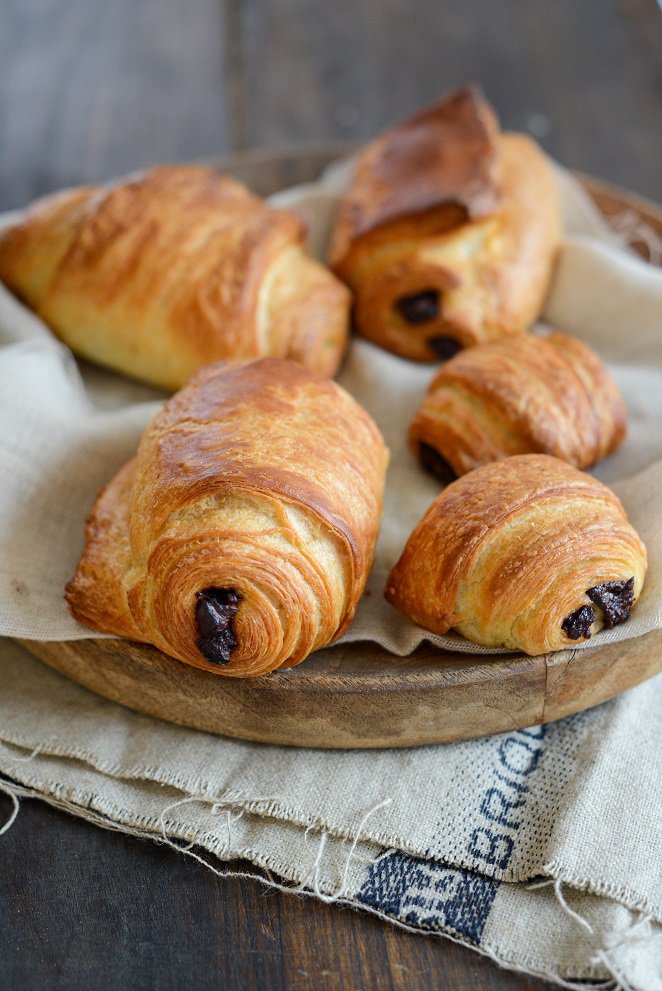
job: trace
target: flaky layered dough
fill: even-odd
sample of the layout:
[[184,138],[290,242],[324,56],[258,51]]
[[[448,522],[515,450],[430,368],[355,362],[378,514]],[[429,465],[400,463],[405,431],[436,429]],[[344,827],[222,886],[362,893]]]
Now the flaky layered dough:
[[430,449],[443,459],[457,477],[491,461],[518,454],[539,452],[552,455],[583,469],[617,449],[625,436],[627,417],[625,404],[603,363],[591,349],[575,337],[554,332],[543,338],[526,334],[481,345],[456,355],[438,371],[410,425],[409,439],[413,450],[434,473],[435,461]]
[[371,567],[381,511],[387,450],[371,417],[338,385],[290,361],[264,359],[243,363],[221,363],[204,369],[163,407],[145,431],[135,459],[125,466],[100,495],[88,522],[84,554],[65,594],[74,617],[92,628],[153,644],[186,663],[232,677],[253,676],[301,662],[310,652],[338,638],[351,621]]
[[0,239],[0,278],[33,309],[71,349],[83,357],[168,390],[179,388],[200,367],[220,359],[243,359],[266,355],[291,358],[328,377],[336,372],[347,342],[350,297],[345,287],[303,250],[304,223],[292,212],[271,209],[235,180],[195,166],[162,166],[131,176],[114,186],[74,189],[38,200]]
[[404,357],[427,361],[446,357],[459,347],[466,347],[527,329],[542,311],[560,238],[560,223],[556,184],[550,166],[536,144],[523,134],[500,134],[494,114],[475,89],[469,88],[458,92],[396,126],[367,146],[360,154],[352,182],[341,203],[330,247],[330,265],[355,293],[354,319],[359,334]]
[[411,620],[434,633],[443,634],[452,628],[475,643],[491,647],[504,647],[534,655],[563,648],[585,640],[602,627],[624,622],[640,595],[647,567],[645,546],[629,523],[617,497],[603,484],[563,462],[546,455],[519,455],[483,466],[452,483],[436,499],[410,537],[402,555],[389,576],[385,593],[388,600]]

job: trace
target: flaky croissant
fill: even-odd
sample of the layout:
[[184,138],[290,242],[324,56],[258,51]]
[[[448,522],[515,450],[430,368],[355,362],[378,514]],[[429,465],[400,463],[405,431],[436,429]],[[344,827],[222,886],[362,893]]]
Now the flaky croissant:
[[303,251],[305,232],[302,220],[293,212],[272,209],[233,179],[196,166],[159,166],[110,186],[77,188],[47,197],[33,205],[0,238],[0,278],[34,310],[70,348],[82,357],[171,391],[182,386],[199,367],[220,359],[243,359],[266,355],[291,358],[326,376],[335,374],[346,345],[349,319],[349,292],[335,277]]
[[387,452],[380,433],[368,414],[339,386],[291,361],[263,359],[242,363],[218,363],[200,371],[187,386],[169,400],[147,428],[135,456],[99,496],[87,525],[86,544],[76,575],[67,587],[66,597],[74,617],[93,628],[151,644],[191,665],[229,676],[253,676],[300,663],[309,653],[339,637],[352,619],[372,564],[381,511]]
[[583,469],[617,449],[625,434],[627,417],[625,405],[609,373],[597,355],[578,338],[554,332],[543,338],[527,334],[505,338],[472,348],[453,357],[437,372],[410,426],[409,443],[425,467],[444,481],[463,474],[488,462],[520,453],[547,453]]
[[490,647],[502,647],[534,655],[572,646],[604,627],[609,628],[625,621],[640,595],[647,567],[646,550],[614,493],[592,477],[553,457],[533,454],[516,456],[483,466],[452,483],[437,497],[411,536],[386,585],[386,598],[411,620],[434,633],[443,634],[452,628],[473,642]]
[[547,160],[532,140],[520,134],[500,134],[493,111],[473,87],[459,91],[395,126],[371,143],[360,153],[351,183],[340,204],[329,250],[330,265],[355,293],[354,319],[358,333],[402,356],[417,360],[445,360],[459,349],[527,329],[542,310],[560,237],[560,223],[555,180]]

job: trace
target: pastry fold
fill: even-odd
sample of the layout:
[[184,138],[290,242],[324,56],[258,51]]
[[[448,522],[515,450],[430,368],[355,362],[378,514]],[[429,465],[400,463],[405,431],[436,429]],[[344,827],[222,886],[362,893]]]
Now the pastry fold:
[[346,287],[304,251],[305,226],[296,213],[272,209],[234,179],[197,166],[161,166],[130,176],[114,185],[73,189],[40,199],[0,237],[0,279],[28,304],[77,355],[170,391],[182,386],[196,369],[218,360],[270,356],[291,358],[324,375],[332,376],[339,366],[347,341],[350,299]]
[[295,664],[341,635],[352,619],[371,567],[380,518],[388,451],[370,416],[339,386],[291,361],[261,359],[243,363],[220,363],[201,370],[187,386],[169,400],[147,428],[135,456],[100,494],[87,524],[86,543],[76,576],[67,586],[66,597],[74,617],[94,629],[149,643],[189,664],[228,676],[254,676]]
[[532,140],[521,134],[500,134],[495,114],[474,87],[456,92],[390,129],[360,151],[351,183],[339,206],[329,252],[330,267],[350,286],[355,296],[354,319],[358,333],[405,358],[427,361],[445,359],[459,349],[527,329],[542,311],[560,238],[560,222],[555,179],[547,159]]
[[488,462],[518,454],[541,453],[553,455],[579,468],[587,468],[618,448],[625,435],[627,419],[626,406],[604,364],[588,346],[571,335],[552,333],[543,338],[525,334],[480,345],[455,356],[438,371],[410,425],[409,444],[427,468],[444,479],[447,467],[457,477]]
[[413,532],[386,585],[386,598],[412,621],[439,635],[454,629],[469,640],[490,647],[501,647],[535,655],[572,646],[602,628],[624,623],[640,595],[647,567],[646,550],[614,493],[596,479],[553,457],[534,454],[516,456],[483,466],[457,480],[441,492]]

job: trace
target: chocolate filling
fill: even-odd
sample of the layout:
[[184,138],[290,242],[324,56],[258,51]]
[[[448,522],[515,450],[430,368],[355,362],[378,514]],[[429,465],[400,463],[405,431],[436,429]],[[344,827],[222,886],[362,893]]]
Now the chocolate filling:
[[562,630],[571,640],[585,639],[589,639],[591,636],[590,628],[595,619],[595,612],[591,606],[585,605],[579,608],[567,616],[562,623]]
[[587,590],[588,598],[603,610],[604,627],[608,629],[625,622],[629,617],[633,602],[634,594],[634,575],[626,581],[610,581]]
[[447,484],[455,480],[457,476],[453,469],[446,459],[433,447],[425,442],[421,442],[419,448],[419,456],[422,467],[442,482],[442,483]]
[[[629,617],[633,602],[634,594],[634,576],[627,580],[606,582],[588,589],[586,593],[593,603],[602,610],[604,627],[608,629],[626,621]],[[569,638],[574,640],[582,638],[587,639],[591,636],[590,627],[595,619],[595,611],[591,606],[585,605],[576,610],[565,618],[562,623],[562,629]]]
[[427,340],[428,345],[439,359],[445,361],[451,358],[462,349],[462,345],[455,339],[451,337],[437,336],[439,337],[432,337]]
[[238,644],[232,626],[232,621],[237,612],[242,596],[233,588],[215,588],[211,587],[197,592],[195,614],[197,628],[199,635],[197,646],[205,657],[213,664],[227,664],[231,659],[231,655]]
[[413,325],[417,325],[432,321],[439,315],[439,294],[437,290],[427,290],[414,294],[401,297],[395,304],[395,308],[406,321]]

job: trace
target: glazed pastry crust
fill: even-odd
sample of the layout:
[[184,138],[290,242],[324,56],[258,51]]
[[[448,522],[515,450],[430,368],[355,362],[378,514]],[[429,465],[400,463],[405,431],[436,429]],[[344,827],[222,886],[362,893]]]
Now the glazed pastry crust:
[[[633,601],[639,599],[647,567],[645,546],[629,523],[617,497],[605,485],[565,463],[545,455],[520,455],[480,467],[451,484],[438,496],[412,534],[386,585],[386,599],[415,623],[439,635],[453,629],[475,643],[491,647],[503,647],[535,655],[576,645],[561,628],[565,618],[583,606],[593,604],[586,591],[607,582],[634,580]],[[597,608],[590,634],[600,629],[605,621]]]
[[494,341],[463,352],[448,361],[432,380],[426,396],[410,424],[409,439],[413,451],[420,455],[422,443],[440,453],[457,477],[491,461],[518,454],[539,452],[552,455],[583,469],[616,450],[626,434],[627,415],[624,402],[605,366],[594,352],[576,337],[553,332],[544,338],[526,335]]
[[358,238],[393,222],[441,208],[447,208],[454,224],[459,213],[465,219],[491,215],[500,203],[496,177],[497,144],[499,129],[495,114],[475,87],[468,87],[408,118],[367,145],[358,157],[351,186],[344,196],[337,215],[330,252],[333,264],[340,264]]
[[[151,643],[182,661],[226,676],[252,676],[301,662],[309,653],[339,637],[352,619],[371,567],[381,511],[387,452],[380,433],[367,413],[340,386],[289,361],[265,359],[243,363],[221,363],[204,369],[160,410],[145,432],[136,456],[100,495],[88,522],[85,549],[76,575],[65,593],[74,617],[92,628]],[[242,597],[232,626],[238,643],[228,664],[212,665],[199,650],[195,615],[197,593],[210,588],[233,589]]]
[[162,166],[131,176],[113,186],[76,189],[39,200],[0,239],[0,278],[37,313],[72,350],[83,357],[165,389],[178,389],[199,367],[220,359],[243,359],[265,355],[291,358],[326,376],[336,373],[347,341],[350,300],[346,288],[303,250],[306,228],[294,212],[272,209],[233,179],[196,166]]
[[[439,360],[429,341],[435,337],[450,337],[463,348],[527,329],[540,314],[545,300],[560,239],[560,218],[556,183],[548,161],[533,141],[521,134],[499,134],[491,110],[473,89],[457,93],[378,138],[360,154],[352,182],[340,205],[329,254],[331,267],[351,287],[355,296],[354,320],[359,334],[404,357],[421,361]],[[439,293],[439,313],[422,324],[410,324],[397,309],[398,300],[432,290]],[[407,194],[399,193],[419,170],[423,178]]]

